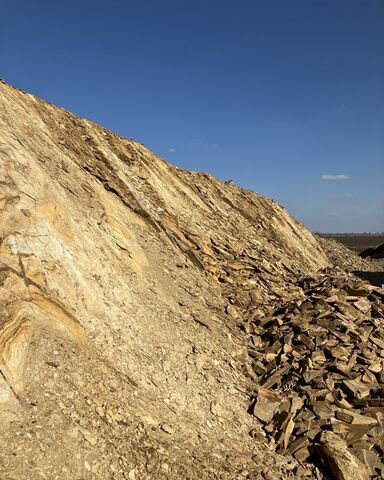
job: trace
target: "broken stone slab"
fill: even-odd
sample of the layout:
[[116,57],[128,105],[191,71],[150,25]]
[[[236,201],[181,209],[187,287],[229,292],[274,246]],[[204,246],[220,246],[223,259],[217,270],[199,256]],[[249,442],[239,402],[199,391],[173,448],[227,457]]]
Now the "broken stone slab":
[[296,451],[293,456],[298,462],[303,463],[307,461],[311,455],[311,449],[310,445],[306,446],[305,446]]
[[384,349],[384,340],[382,340],[372,335],[370,338],[371,341],[381,349]]
[[367,297],[372,292],[373,288],[367,285],[361,286],[360,287],[349,285],[345,285],[345,289],[348,294],[348,295],[358,297]]
[[368,433],[372,429],[372,425],[362,425],[352,424],[332,419],[330,424],[330,428],[332,432],[340,434],[359,434],[364,435]]
[[371,476],[377,475],[377,472],[384,473],[384,466],[379,457],[377,453],[373,451],[368,448],[354,448],[350,451],[363,463],[364,463],[369,470]]
[[280,381],[283,375],[284,375],[290,370],[291,366],[290,365],[287,365],[280,367],[271,375],[263,382],[262,386],[267,389],[273,387],[276,383]]
[[292,454],[293,454],[297,451],[305,447],[308,447],[310,443],[309,438],[304,434],[295,439],[293,442],[291,442],[287,450],[287,453]]
[[329,405],[328,405],[324,402],[319,401],[315,401],[314,403],[313,401],[312,409],[313,411],[319,419],[325,419],[330,418],[334,416],[334,409]]
[[265,423],[269,423],[272,419],[276,411],[283,401],[283,397],[279,394],[275,392],[270,391],[265,388],[261,387],[258,389],[256,401],[252,410],[253,415],[260,420]]
[[371,476],[366,465],[357,458],[348,448],[346,442],[333,432],[327,431],[323,431],[320,437],[320,451],[323,457],[336,479],[337,480],[370,480]]
[[362,408],[363,407],[371,407],[384,408],[384,398],[366,398],[361,400],[357,399],[358,400],[353,401],[354,406]]
[[349,395],[353,398],[357,398],[357,399],[361,400],[369,396],[371,388],[369,385],[363,383],[356,379],[352,380],[345,380],[342,384],[345,389]]
[[353,305],[359,310],[364,313],[368,313],[371,308],[371,303],[366,299],[361,297],[359,300],[353,302]]
[[295,427],[295,423],[293,419],[294,417],[294,413],[289,413],[286,419],[280,427],[281,434],[277,441],[278,445],[280,445],[284,451],[287,450],[291,436]]
[[375,425],[379,422],[376,419],[368,416],[362,415],[352,410],[341,409],[336,411],[336,418],[350,424],[357,425]]

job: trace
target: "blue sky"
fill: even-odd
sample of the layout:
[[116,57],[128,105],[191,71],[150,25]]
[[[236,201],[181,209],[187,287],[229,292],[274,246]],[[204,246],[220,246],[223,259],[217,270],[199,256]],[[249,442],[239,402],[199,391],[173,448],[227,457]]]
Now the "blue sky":
[[222,0],[58,1],[0,0],[0,75],[10,83],[84,117],[89,118],[124,136],[138,140],[175,165],[192,170],[206,171],[223,180],[233,179],[239,185],[275,199],[314,231],[384,231],[384,0]]

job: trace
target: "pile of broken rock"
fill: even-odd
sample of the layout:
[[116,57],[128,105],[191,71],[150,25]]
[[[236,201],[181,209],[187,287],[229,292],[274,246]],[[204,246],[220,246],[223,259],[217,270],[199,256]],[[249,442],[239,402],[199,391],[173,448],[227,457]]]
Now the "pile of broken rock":
[[301,464],[315,463],[320,469],[330,470],[337,479],[357,479],[384,478],[384,466],[381,460],[384,453],[384,290],[367,285],[351,275],[337,270],[320,274],[315,278],[302,278],[299,283],[304,295],[298,300],[289,302],[269,315],[254,318],[248,326],[250,337],[249,353],[257,386],[249,411],[262,422],[264,440],[280,452],[292,455]]
[[369,260],[360,256],[354,251],[348,248],[341,243],[331,238],[323,238],[317,235],[316,238],[332,264],[347,271],[372,271],[376,269],[377,265]]

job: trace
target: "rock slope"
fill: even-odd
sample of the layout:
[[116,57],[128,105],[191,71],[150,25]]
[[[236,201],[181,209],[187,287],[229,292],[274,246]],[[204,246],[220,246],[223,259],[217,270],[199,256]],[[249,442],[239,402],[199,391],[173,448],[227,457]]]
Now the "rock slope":
[[317,240],[278,204],[231,184],[223,184],[208,174],[187,172],[171,166],[138,143],[120,137],[87,120],[82,119],[1,82],[0,87],[0,321],[0,391],[1,429],[0,472],[4,478],[57,478],[112,479],[181,478],[186,479],[285,478],[297,476],[297,461],[276,454],[268,445],[248,433],[260,428],[258,419],[246,412],[255,387],[250,378],[248,319],[273,313],[277,304],[305,296],[297,278],[326,267],[329,262]]

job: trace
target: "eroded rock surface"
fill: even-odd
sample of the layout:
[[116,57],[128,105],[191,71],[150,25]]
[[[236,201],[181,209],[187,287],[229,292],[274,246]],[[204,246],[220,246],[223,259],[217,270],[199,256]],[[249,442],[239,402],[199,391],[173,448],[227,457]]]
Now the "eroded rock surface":
[[249,346],[249,321],[273,313],[277,305],[305,296],[297,280],[301,275],[314,273],[329,263],[318,241],[280,206],[256,194],[201,173],[190,173],[171,166],[138,143],[120,137],[90,122],[0,82],[0,393],[1,425],[0,471],[3,478],[55,478],[172,479],[297,478],[301,472],[296,459],[275,453],[260,437],[248,433],[261,430],[258,419],[246,412],[256,384],[250,379]]

